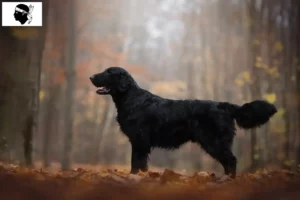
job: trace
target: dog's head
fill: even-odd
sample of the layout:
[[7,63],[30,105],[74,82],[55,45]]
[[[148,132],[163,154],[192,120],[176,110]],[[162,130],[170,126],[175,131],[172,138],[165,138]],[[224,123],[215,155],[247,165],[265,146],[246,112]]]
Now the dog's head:
[[97,87],[96,93],[100,95],[105,95],[110,94],[112,95],[120,93],[124,93],[134,86],[136,86],[136,84],[134,80],[131,76],[125,69],[118,67],[110,67],[101,73],[95,74],[94,75],[90,77],[90,79],[93,84],[93,85]]

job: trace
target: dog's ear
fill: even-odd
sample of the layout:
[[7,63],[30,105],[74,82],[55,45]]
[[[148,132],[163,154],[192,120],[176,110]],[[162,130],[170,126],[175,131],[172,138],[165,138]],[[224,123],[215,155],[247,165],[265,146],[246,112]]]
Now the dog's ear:
[[129,86],[130,86],[130,82],[125,75],[121,75],[120,78],[119,82],[118,89],[120,92],[126,92],[124,91],[128,90]]

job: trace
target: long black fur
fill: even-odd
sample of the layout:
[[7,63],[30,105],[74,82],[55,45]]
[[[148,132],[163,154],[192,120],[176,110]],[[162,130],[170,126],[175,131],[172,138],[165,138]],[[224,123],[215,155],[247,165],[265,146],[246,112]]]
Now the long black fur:
[[268,121],[270,117],[277,112],[275,106],[265,101],[257,100],[240,106],[226,102],[220,102],[201,100],[176,100],[166,99],[153,94],[139,87],[131,75],[125,69],[118,67],[110,67],[103,72],[90,77],[91,82],[97,87],[105,87],[106,90],[97,91],[98,94],[107,94],[111,95],[117,109],[117,120],[123,133],[128,137],[132,146],[131,173],[137,173],[139,170],[144,171],[148,171],[148,156],[153,148],[175,149],[189,141],[199,144],[208,154],[221,163],[224,168],[225,174],[231,174],[234,178],[236,174],[236,165],[237,161],[231,150],[232,145],[236,130],[234,122],[235,119],[239,127],[246,129],[253,128],[262,125]]

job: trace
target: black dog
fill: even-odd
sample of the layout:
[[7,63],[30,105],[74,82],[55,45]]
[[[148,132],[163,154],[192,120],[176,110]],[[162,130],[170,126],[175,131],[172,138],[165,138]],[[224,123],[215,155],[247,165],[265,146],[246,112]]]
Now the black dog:
[[137,173],[139,170],[144,171],[148,170],[147,160],[152,148],[158,148],[175,149],[189,141],[199,144],[208,154],[221,163],[224,168],[226,174],[231,174],[234,178],[236,174],[236,165],[237,161],[231,150],[232,145],[235,134],[235,130],[234,119],[240,128],[248,129],[265,124],[269,119],[273,115],[277,112],[275,106],[265,101],[258,100],[240,106],[225,102],[221,102],[197,100],[172,100],[163,98],[153,94],[139,87],[133,78],[125,69],[117,67],[110,67],[103,72],[90,77],[91,82],[98,88],[96,93],[100,95],[111,95],[117,109],[117,120],[123,133],[129,138],[132,146],[131,169],[131,173]]

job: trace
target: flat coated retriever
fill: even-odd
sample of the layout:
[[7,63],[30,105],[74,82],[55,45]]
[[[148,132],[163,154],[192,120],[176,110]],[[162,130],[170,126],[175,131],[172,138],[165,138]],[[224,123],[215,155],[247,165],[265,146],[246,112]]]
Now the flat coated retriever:
[[166,99],[153,94],[139,87],[134,79],[125,69],[118,67],[110,67],[103,72],[94,75],[90,77],[91,82],[97,87],[96,93],[100,95],[111,95],[117,110],[117,120],[120,126],[121,131],[128,137],[132,145],[131,166],[131,173],[136,174],[139,170],[144,171],[148,171],[148,156],[153,148],[175,149],[189,141],[199,144],[208,154],[222,164],[226,175],[236,176],[236,169],[237,159],[233,154],[231,149],[236,130],[234,120],[236,120],[238,126],[244,129],[250,129],[265,124],[277,111],[274,105],[262,100],[257,100],[240,106],[226,102],[219,102],[204,100],[176,100]]

